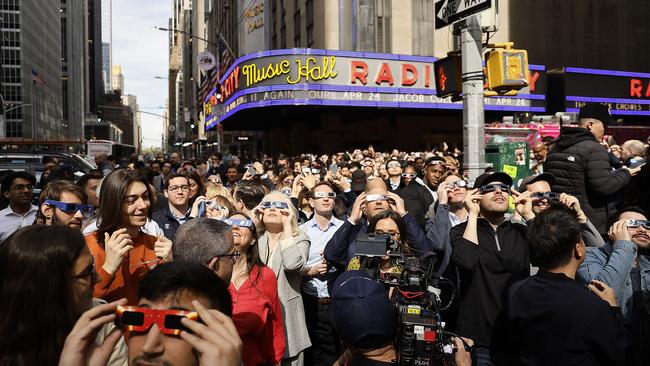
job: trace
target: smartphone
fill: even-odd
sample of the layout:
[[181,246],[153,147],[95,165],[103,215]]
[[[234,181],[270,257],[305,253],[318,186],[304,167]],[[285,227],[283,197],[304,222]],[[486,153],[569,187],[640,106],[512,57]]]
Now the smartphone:
[[248,174],[254,176],[257,174],[256,170],[254,166],[249,166],[247,170]]
[[303,167],[302,170],[302,174],[304,175],[308,175],[311,171],[312,170],[308,167]]
[[205,213],[205,209],[206,201],[201,201],[199,204],[197,216],[197,218],[203,217]]
[[329,168],[332,173],[332,175],[336,175],[338,171],[339,168],[338,165],[334,164],[331,164]]

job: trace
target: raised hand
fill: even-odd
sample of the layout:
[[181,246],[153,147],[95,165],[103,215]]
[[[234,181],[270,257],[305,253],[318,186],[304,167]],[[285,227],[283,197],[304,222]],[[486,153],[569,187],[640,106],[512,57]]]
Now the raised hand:
[[124,257],[125,257],[129,250],[133,249],[133,243],[130,236],[127,233],[126,227],[115,231],[109,236],[109,233],[104,233],[104,245],[106,256],[103,268],[106,272],[112,275],[118,270]]

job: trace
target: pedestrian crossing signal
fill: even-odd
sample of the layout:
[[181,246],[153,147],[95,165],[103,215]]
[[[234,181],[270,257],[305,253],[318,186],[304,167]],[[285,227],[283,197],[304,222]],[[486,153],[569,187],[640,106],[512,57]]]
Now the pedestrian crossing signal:
[[498,48],[491,51],[486,54],[486,70],[488,85],[489,89],[501,93],[521,89],[529,85],[529,77],[527,51],[521,50],[511,49],[513,43],[510,42],[505,44],[505,48]]

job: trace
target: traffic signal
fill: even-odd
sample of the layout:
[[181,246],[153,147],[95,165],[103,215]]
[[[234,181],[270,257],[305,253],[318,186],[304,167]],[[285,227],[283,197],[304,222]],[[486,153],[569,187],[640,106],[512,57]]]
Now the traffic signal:
[[451,95],[456,96],[462,93],[461,64],[461,58],[460,54],[454,54],[447,57],[439,59],[434,62],[434,69],[436,89],[436,96],[443,98]]
[[529,85],[529,77],[527,51],[521,50],[511,49],[513,44],[510,42],[505,44],[504,48],[497,48],[491,51],[486,54],[486,70],[488,85],[488,89],[501,93],[514,90],[518,90]]

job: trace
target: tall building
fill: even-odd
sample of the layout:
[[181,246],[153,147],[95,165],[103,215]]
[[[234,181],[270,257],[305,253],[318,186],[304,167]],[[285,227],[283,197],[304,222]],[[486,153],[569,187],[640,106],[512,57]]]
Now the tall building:
[[141,113],[139,106],[137,102],[137,97],[128,93],[127,95],[122,95],[122,104],[130,108],[132,112],[133,116],[132,130],[133,140],[133,144],[135,147],[136,152],[140,152],[142,143]]
[[79,1],[61,0],[61,59],[62,67],[61,71],[62,95],[63,99],[62,108],[62,136],[68,140],[79,139],[83,136],[83,131],[86,81],[85,82],[86,48],[86,28],[87,0]]
[[116,64],[112,66],[112,86],[113,90],[118,91],[118,90],[122,92],[123,93],[125,92],[124,85],[124,77],[122,73],[121,66],[122,65]]
[[112,84],[112,0],[101,0],[101,29],[102,51],[102,70],[104,85],[104,90],[107,94],[112,91],[114,87]]
[[5,131],[1,131],[6,137],[42,140],[61,139],[63,135],[62,61],[61,30],[61,1],[35,1],[1,0],[0,5],[0,14],[2,18],[2,36],[0,40],[2,44],[2,95],[7,109],[14,108],[5,114]]
[[[85,89],[86,95],[85,99],[87,104],[85,110],[89,114],[93,114],[97,112],[97,105],[101,104],[104,91],[104,85],[102,71],[102,27],[101,0],[88,0],[88,12],[86,36],[86,40],[87,48],[86,53],[87,57],[86,68],[86,85]],[[91,120],[96,120],[96,117],[91,117]]]

